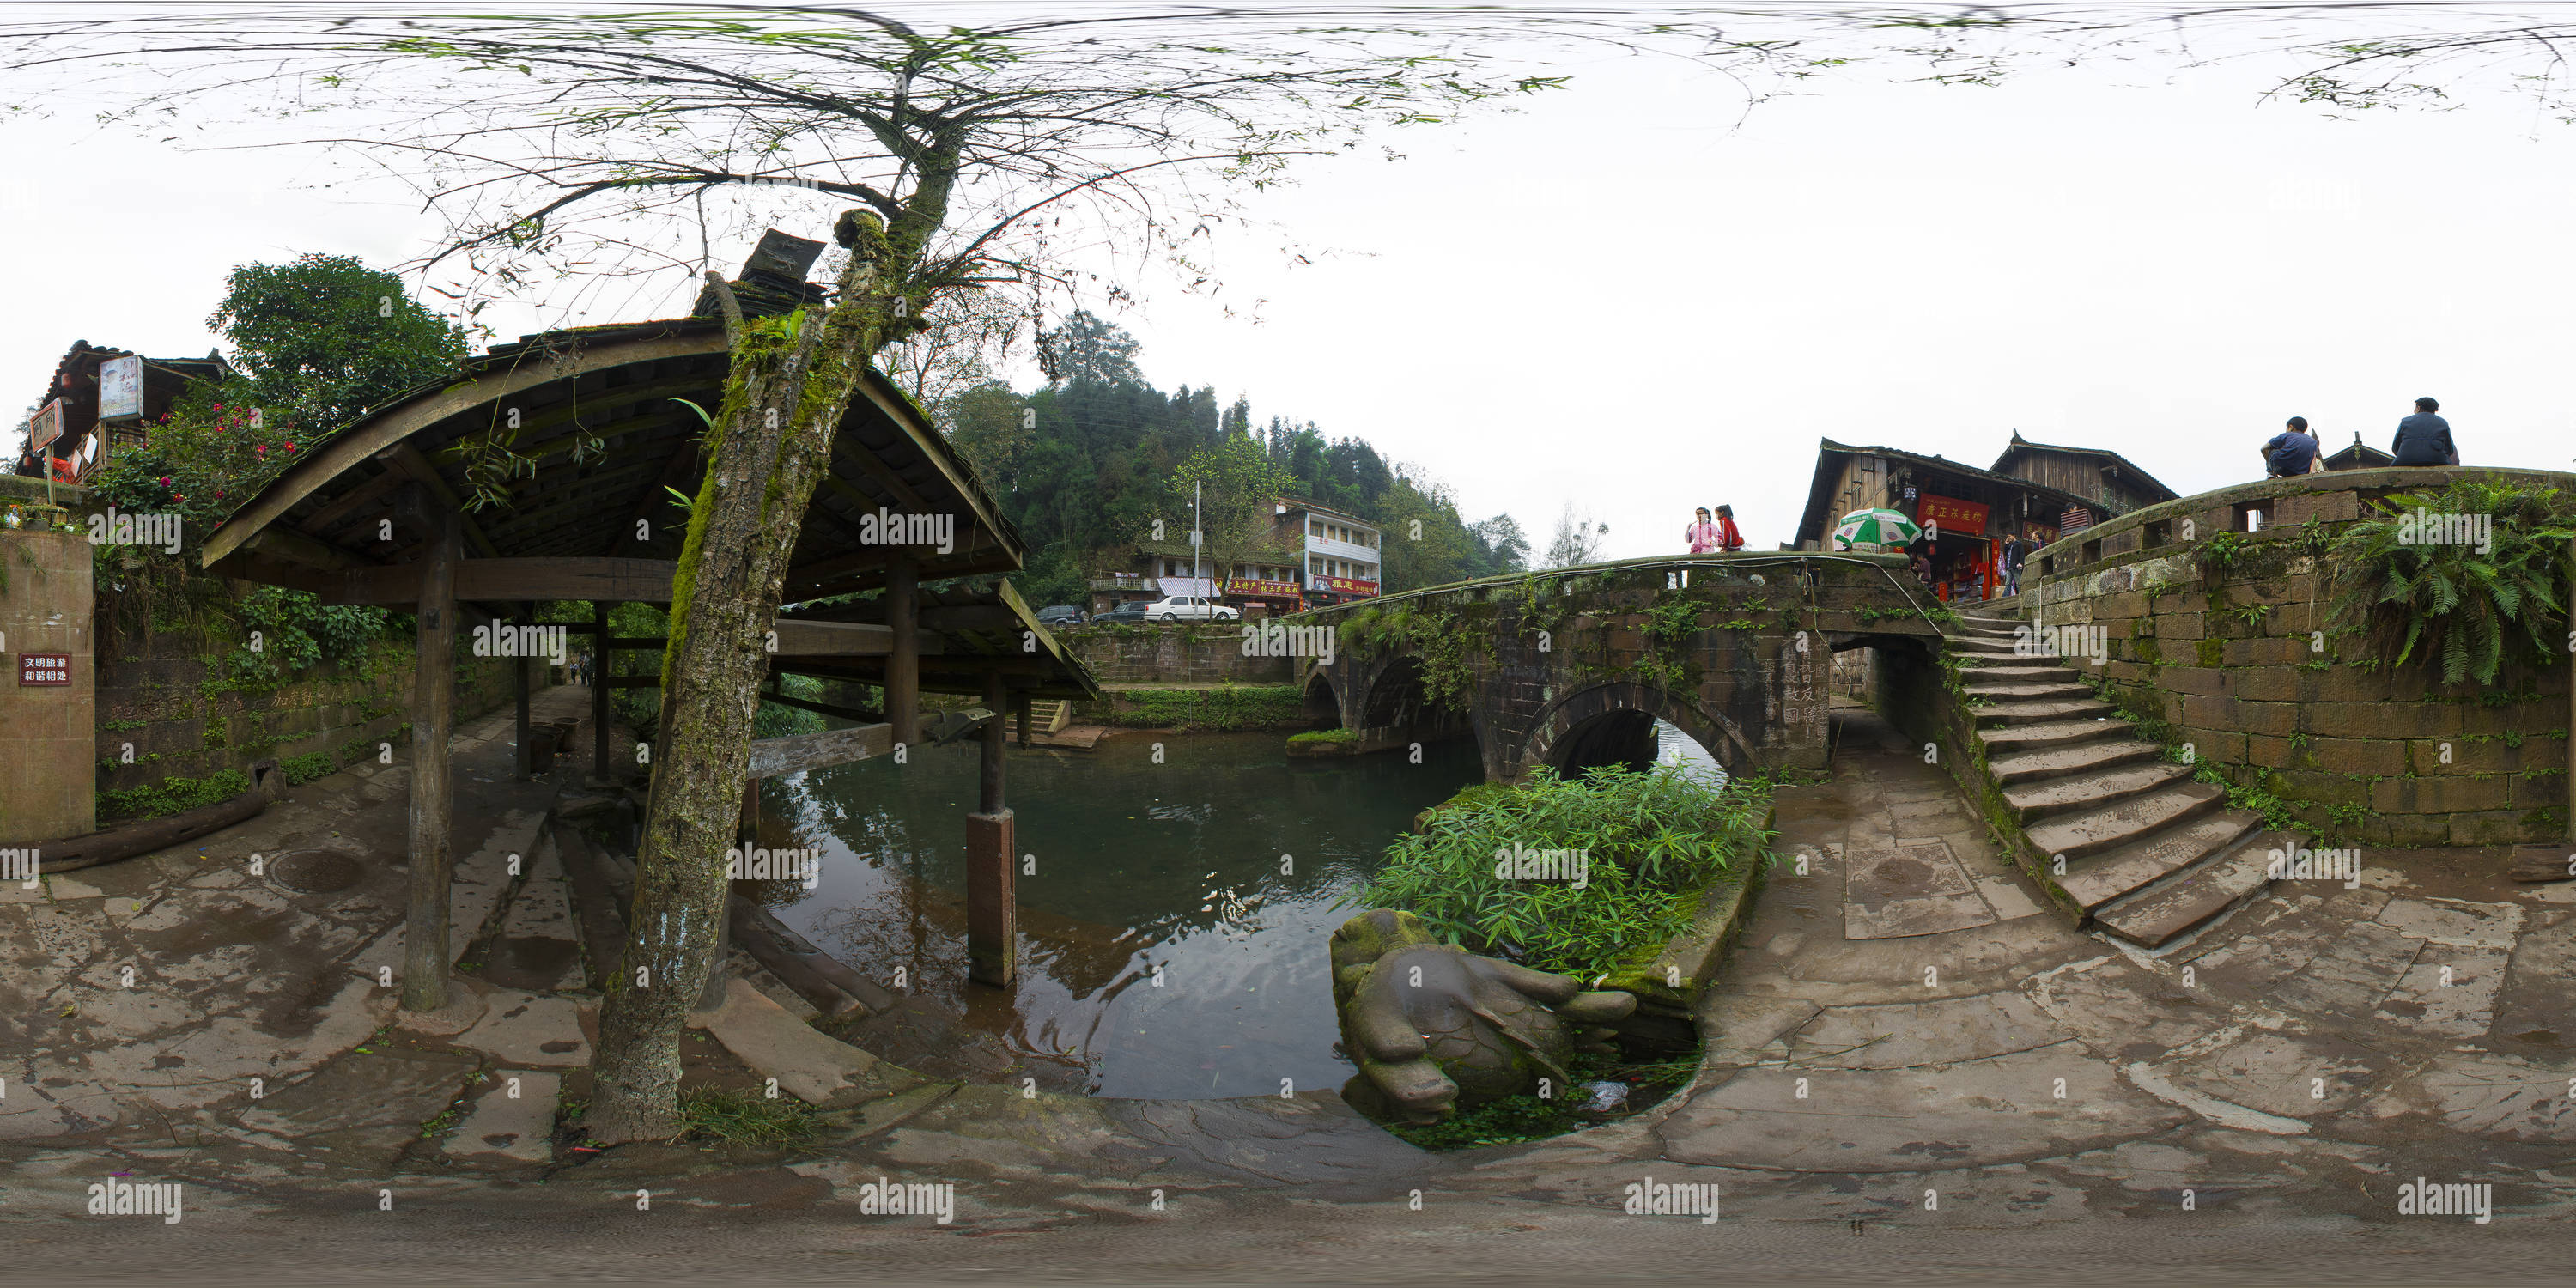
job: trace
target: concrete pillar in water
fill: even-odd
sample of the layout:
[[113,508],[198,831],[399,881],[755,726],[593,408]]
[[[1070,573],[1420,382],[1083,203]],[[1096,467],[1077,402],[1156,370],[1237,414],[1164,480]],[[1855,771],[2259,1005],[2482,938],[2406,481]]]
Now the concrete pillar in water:
[[980,810],[968,817],[967,869],[968,939],[971,980],[1006,988],[1015,977],[1016,909],[1015,819],[1007,806],[1004,777],[1005,741],[1003,677],[997,672],[985,676],[984,706],[994,714],[982,729]]
[[103,752],[97,740],[93,626],[92,549],[80,533],[0,529],[0,662],[9,669],[0,679],[0,845],[21,846],[85,835],[96,830],[96,760]]

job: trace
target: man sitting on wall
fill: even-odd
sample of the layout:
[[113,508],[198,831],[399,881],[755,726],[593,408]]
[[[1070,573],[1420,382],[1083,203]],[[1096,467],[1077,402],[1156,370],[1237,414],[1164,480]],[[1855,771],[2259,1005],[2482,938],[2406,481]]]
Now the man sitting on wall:
[[2415,413],[2401,420],[2393,447],[2395,466],[2456,466],[2460,460],[2446,420],[2437,414],[2439,402],[2430,396],[2415,399]]
[[2287,421],[2285,430],[2268,441],[2262,449],[2267,465],[2267,477],[2292,477],[2310,473],[2320,450],[2318,440],[2308,433],[2308,424],[2303,417],[2293,416]]

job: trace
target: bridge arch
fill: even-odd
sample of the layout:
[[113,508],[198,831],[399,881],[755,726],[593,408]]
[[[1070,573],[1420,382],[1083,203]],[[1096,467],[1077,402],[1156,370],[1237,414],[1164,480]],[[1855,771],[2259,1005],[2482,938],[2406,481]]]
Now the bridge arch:
[[1633,681],[1605,681],[1562,696],[1543,710],[1515,763],[1504,768],[1513,778],[1543,763],[1569,776],[1591,766],[1607,763],[1636,763],[1638,742],[1651,750],[1655,720],[1671,723],[1709,752],[1731,774],[1757,763],[1753,747],[1734,724],[1721,715],[1710,715],[1683,697],[1659,687]]
[[1302,690],[1300,714],[1314,728],[1336,728],[1344,725],[1340,701],[1332,676],[1325,668],[1318,667],[1309,672]]

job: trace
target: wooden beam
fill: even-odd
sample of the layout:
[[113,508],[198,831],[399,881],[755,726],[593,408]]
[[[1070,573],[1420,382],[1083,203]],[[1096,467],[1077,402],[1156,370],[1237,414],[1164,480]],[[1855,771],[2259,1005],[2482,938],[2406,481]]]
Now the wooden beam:
[[[591,705],[594,728],[594,760],[590,778],[599,785],[611,785],[617,781],[611,770],[612,722],[608,683],[612,655],[603,647],[594,649],[591,665]],[[608,639],[609,607],[606,601],[592,601],[592,628],[595,638]]]
[[825,732],[751,741],[748,777],[755,779],[777,777],[888,754],[895,744],[894,726],[881,723]]
[[[776,655],[803,657],[840,656],[889,656],[894,652],[892,627],[861,623],[806,621],[778,618],[773,627],[777,637]],[[936,630],[915,629],[915,656],[933,656],[945,653],[945,642]]]
[[[373,566],[367,558],[289,528],[278,527],[261,532],[253,539],[240,545],[249,552],[273,559],[328,571],[336,571]],[[217,529],[219,536],[229,527]]]
[[797,697],[779,692],[764,690],[760,694],[760,700],[864,724],[882,723],[884,718],[882,711],[846,707]]
[[406,441],[393,446],[378,458],[417,480],[443,508],[458,515],[464,539],[485,558],[498,557],[500,550],[472,518],[465,514],[462,499],[443,479],[434,464],[413,445]]
[[508,365],[421,395],[351,426],[261,491],[208,541],[200,566],[210,566],[271,526],[293,506],[364,461],[450,417],[551,381],[636,363],[726,352],[726,341],[720,330],[691,330],[582,342],[569,352],[520,365],[525,355],[504,359]]
[[612,533],[602,553],[611,554],[640,545],[650,549],[651,542],[638,543],[635,538],[636,524],[647,521],[658,512],[674,504],[667,490],[697,479],[703,472],[700,449],[694,439],[685,437],[658,477],[650,492],[638,502],[623,525]]
[[352,513],[381,498],[408,479],[403,471],[386,469],[368,481],[348,491],[295,526],[309,535],[319,536]]
[[909,746],[919,742],[919,670],[918,632],[915,616],[917,608],[917,583],[912,563],[897,558],[887,566],[887,586],[883,597],[887,607],[891,646],[887,653],[883,686],[885,703],[896,741]]
[[519,600],[571,600],[670,603],[677,561],[624,558],[489,558],[464,561],[459,570],[459,594],[461,598]]
[[[936,427],[925,422],[909,403],[889,391],[894,387],[879,373],[869,371],[860,380],[859,389],[872,407],[927,460],[973,513],[979,526],[999,540],[1004,529],[998,514],[984,505],[978,487],[958,468],[951,448]],[[1025,552],[1003,542],[1016,568],[1025,557]]]
[[413,690],[408,832],[409,877],[401,1008],[415,1012],[437,1011],[445,1007],[450,966],[450,903],[452,878],[450,737],[454,695],[454,649],[457,621],[453,576],[461,542],[457,515],[446,513],[434,517],[438,532],[420,581]]
[[[896,504],[915,514],[932,515],[939,511],[870,450],[843,435],[836,435],[833,443],[835,459],[846,459],[888,490]],[[879,508],[883,503],[865,499],[871,510]]]

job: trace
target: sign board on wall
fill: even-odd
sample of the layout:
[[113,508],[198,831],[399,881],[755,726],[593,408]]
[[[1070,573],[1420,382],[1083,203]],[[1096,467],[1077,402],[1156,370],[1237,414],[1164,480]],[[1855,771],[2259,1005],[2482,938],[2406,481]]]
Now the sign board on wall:
[[100,397],[99,417],[100,423],[119,423],[139,420],[143,413],[142,359],[136,354],[104,361],[99,370]]
[[1928,525],[1937,523],[1943,531],[1964,535],[1980,535],[1987,529],[1988,506],[1924,492],[1919,498],[1917,521]]
[[18,660],[18,683],[22,686],[62,686],[71,684],[71,655],[63,653],[20,653]]
[[59,438],[63,430],[63,403],[59,398],[50,402],[29,420],[29,451],[40,450]]

